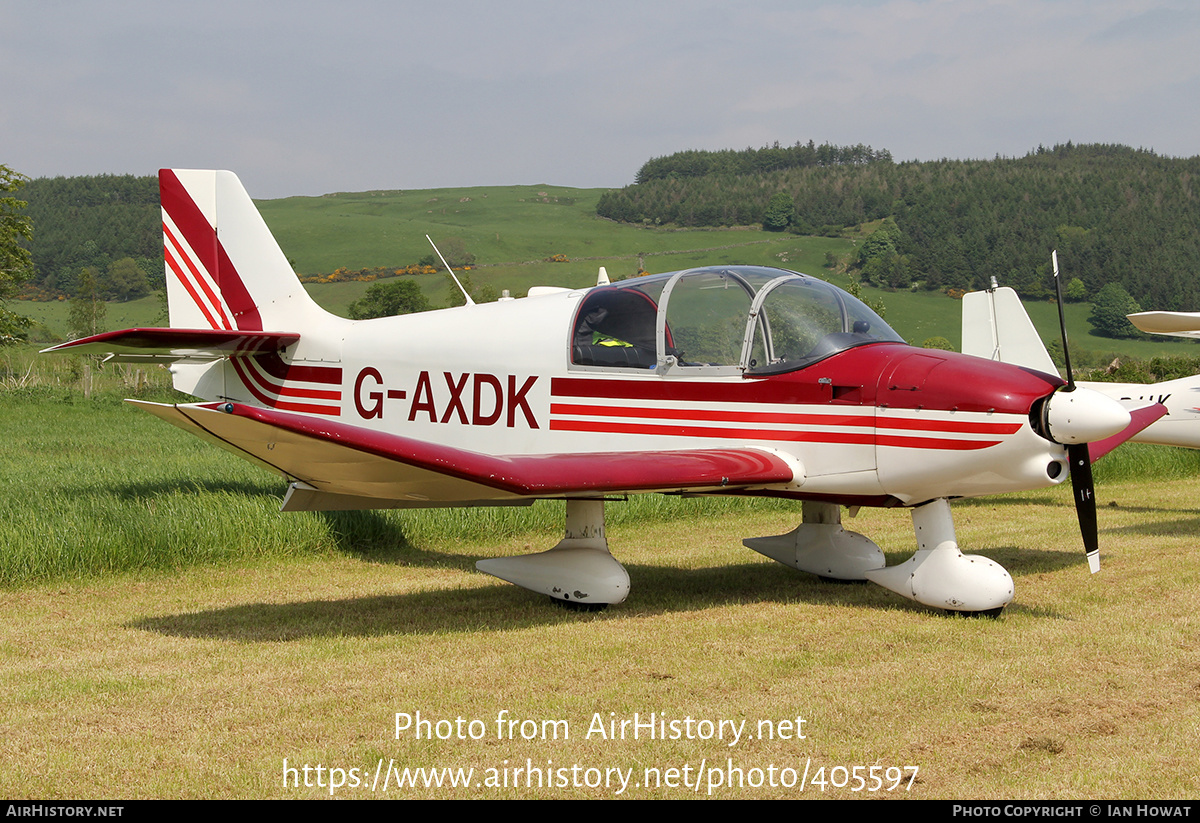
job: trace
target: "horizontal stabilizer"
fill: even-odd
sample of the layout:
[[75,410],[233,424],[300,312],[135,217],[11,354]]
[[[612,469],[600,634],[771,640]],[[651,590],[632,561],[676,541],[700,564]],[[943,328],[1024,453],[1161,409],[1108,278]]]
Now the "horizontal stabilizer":
[[170,363],[183,361],[206,362],[231,357],[242,357],[279,351],[301,339],[299,333],[283,332],[253,332],[217,329],[133,328],[119,331],[106,332],[72,341],[45,349],[42,353],[67,351],[71,353],[107,355],[111,362],[151,362]]
[[748,447],[742,448],[570,454],[494,456],[367,429],[357,426],[234,403],[207,403],[175,406],[128,401],[153,414],[319,492],[353,497],[437,503],[537,497],[585,496],[648,491],[713,491],[801,482],[797,465],[772,451]]

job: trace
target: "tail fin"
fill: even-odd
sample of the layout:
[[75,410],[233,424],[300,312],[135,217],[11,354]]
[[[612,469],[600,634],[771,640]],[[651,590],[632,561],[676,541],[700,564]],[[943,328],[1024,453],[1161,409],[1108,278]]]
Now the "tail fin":
[[210,400],[229,399],[255,406],[337,417],[341,412],[341,331],[353,322],[325,312],[308,296],[237,177],[228,171],[161,170],[160,185],[170,328],[138,328],[95,335],[47,349],[104,355],[122,362],[170,363],[175,389]]
[[204,356],[218,355],[208,362],[179,361],[172,366],[174,388],[207,399],[232,398],[255,405],[337,416],[340,393],[334,385],[341,382],[339,329],[350,322],[324,311],[309,297],[237,176],[227,171],[161,169],[160,182],[169,319],[172,329],[218,330],[203,332],[208,339],[229,329],[243,333],[224,345],[236,351],[204,351]]
[[965,294],[962,300],[962,351],[967,354],[1033,369],[1056,376],[1058,372],[1017,295],[1011,288],[1002,287]]
[[327,316],[309,297],[235,173],[225,171],[164,169],[159,172],[169,315],[172,328],[277,331],[301,327]]

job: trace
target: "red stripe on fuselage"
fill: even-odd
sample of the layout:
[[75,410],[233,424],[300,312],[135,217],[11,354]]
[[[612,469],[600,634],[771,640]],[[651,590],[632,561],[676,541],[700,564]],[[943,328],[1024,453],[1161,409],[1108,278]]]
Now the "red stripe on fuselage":
[[341,390],[313,389],[303,388],[276,383],[270,379],[260,371],[260,365],[256,362],[259,358],[252,358],[241,361],[245,368],[245,372],[261,389],[283,397],[297,397],[309,399],[331,400],[337,402],[341,400]]
[[563,403],[551,403],[551,414],[582,416],[619,417],[654,419],[681,419],[726,422],[748,422],[789,424],[865,426],[872,426],[872,418],[865,416],[808,414],[798,414],[782,412],[767,412],[673,408],[647,408],[620,406],[586,405]]
[[1021,429],[1022,423],[994,423],[930,419],[917,419],[907,418],[893,419],[876,417],[874,423],[877,429],[900,429],[997,435],[1007,435],[1015,433]]
[[877,446],[886,446],[899,448],[962,451],[983,449],[998,445],[1003,441],[996,440],[989,441],[977,440],[961,440],[944,438],[892,435],[876,433],[876,442]]
[[800,413],[672,408],[649,408],[551,403],[551,414],[580,416],[623,417],[638,419],[666,419],[739,423],[767,423],[812,426],[852,426],[974,434],[1009,435],[1019,430],[1021,424],[939,420],[931,418],[922,420],[910,419],[879,419],[871,415],[840,415],[813,413]]
[[650,408],[552,403],[550,411],[554,414],[581,416],[624,417],[654,419],[681,419],[726,422],[745,422],[842,426],[872,426],[872,418],[864,416],[808,414],[799,414],[783,412],[767,412],[673,408]]
[[769,379],[741,380],[734,382],[701,382],[689,380],[661,380],[650,376],[646,380],[558,377],[551,379],[551,395],[558,398],[572,397],[616,400],[620,399],[685,402],[729,402],[796,403],[796,386],[789,382]]
[[549,426],[550,430],[619,434],[642,434],[659,436],[700,437],[754,440],[896,446],[910,448],[944,450],[977,450],[997,445],[1002,441],[964,440],[944,438],[878,434],[874,432],[830,431],[808,431],[694,426],[683,424],[675,425],[606,421],[566,420],[552,419]]
[[256,359],[266,373],[282,381],[295,381],[336,385],[340,385],[342,381],[342,369],[338,367],[316,366],[301,366],[285,363],[278,353],[261,354]]
[[267,394],[256,385],[256,375],[250,372],[244,358],[231,358],[229,362],[234,368],[247,390],[261,403],[265,406],[280,410],[332,416],[340,416],[340,407],[332,406],[292,402],[273,397]]
[[666,436],[683,436],[733,438],[763,440],[781,440],[843,443],[869,445],[874,444],[874,435],[869,432],[811,432],[740,428],[712,427],[606,421],[581,421],[552,419],[549,426],[551,430],[610,433],[647,434]]

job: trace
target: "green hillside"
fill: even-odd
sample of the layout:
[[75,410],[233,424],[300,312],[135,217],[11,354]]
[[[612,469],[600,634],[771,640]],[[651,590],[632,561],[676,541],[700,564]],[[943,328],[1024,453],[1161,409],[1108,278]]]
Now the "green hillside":
[[[431,254],[425,234],[443,243],[458,237],[478,262],[467,275],[474,289],[486,286],[521,297],[532,285],[590,286],[603,265],[614,278],[635,274],[640,264],[651,273],[697,266],[738,263],[783,266],[828,279],[844,287],[849,279],[825,268],[827,252],[848,263],[857,253],[857,244],[874,226],[850,227],[841,237],[815,237],[743,227],[680,229],[621,223],[595,216],[602,190],[542,185],[349,193],[259,201],[257,205],[286,254],[301,274],[326,274],[335,270],[405,266]],[[958,346],[960,336],[959,303],[939,292],[866,290],[866,297],[886,303],[886,319],[907,339],[918,344],[930,337],[942,335]],[[1189,343],[1145,339],[1119,342],[1089,335],[1089,304],[1066,306],[1073,349],[1144,357],[1191,351]],[[48,302],[16,302],[11,307],[45,326],[34,338],[39,341],[67,338],[68,300]],[[155,297],[107,304],[107,328],[155,324],[162,308]],[[341,282],[307,286],[319,304],[340,315],[369,288],[368,282]],[[1058,339],[1057,318],[1053,303],[1038,300],[1027,305],[1045,341]],[[444,274],[417,276],[423,290],[434,306],[446,305],[451,296]],[[558,254],[568,262],[547,262]]]
[[[534,285],[584,287],[594,285],[600,265],[614,278],[636,275],[640,264],[650,273],[720,263],[786,265],[819,272],[828,251],[845,256],[853,250],[850,239],[767,234],[754,228],[723,228],[680,231],[628,225],[597,217],[594,209],[603,191],[542,185],[352,193],[258,202],[261,213],[284,250],[301,274],[408,265],[433,253],[425,235],[440,243],[459,237],[477,262],[468,276],[475,287],[489,285],[499,294],[506,289],[514,296],[522,296]],[[349,303],[363,295],[369,283],[349,282],[310,286],[311,293],[326,308],[345,315]],[[447,305],[451,291],[443,274],[419,277],[423,290],[435,306]],[[549,262],[561,254],[567,262]]]
[[[302,275],[327,274],[337,269],[392,268],[414,263],[433,253],[425,234],[444,244],[448,238],[460,238],[477,263],[468,276],[475,287],[487,286],[522,297],[532,285],[590,286],[603,265],[613,278],[634,275],[640,265],[652,272],[723,263],[782,265],[819,273],[827,252],[845,256],[853,250],[850,239],[768,234],[753,228],[670,230],[621,224],[595,216],[595,206],[603,190],[564,188],[544,185],[353,193],[259,201],[257,205],[288,258]],[[369,287],[367,282],[344,282],[307,286],[318,302],[341,315]],[[13,308],[45,325],[51,336],[66,337],[68,302],[17,302]],[[154,297],[135,301],[109,304],[107,326],[150,324],[160,309]],[[446,305],[451,295],[443,274],[418,277],[433,305]],[[568,262],[547,262],[560,254]]]
[[525,186],[346,193],[258,202],[258,207],[282,246],[301,274],[332,272],[335,268],[393,267],[413,263],[432,253],[425,234],[437,242],[453,237],[461,238],[480,266],[528,264],[561,254],[572,260],[620,260],[625,273],[636,272],[639,254],[655,255],[722,246],[761,246],[754,262],[764,262],[773,255],[801,245],[752,230],[724,228],[702,231],[672,231],[622,224],[596,216],[595,207],[604,190],[540,186]]

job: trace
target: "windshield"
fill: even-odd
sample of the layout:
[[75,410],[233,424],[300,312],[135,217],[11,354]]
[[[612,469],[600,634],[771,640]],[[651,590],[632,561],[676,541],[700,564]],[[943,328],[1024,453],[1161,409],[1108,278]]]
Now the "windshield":
[[904,342],[876,313],[851,295],[823,281],[793,272],[765,267],[739,266],[698,269],[632,279],[590,290],[576,317],[571,361],[576,365],[653,369],[680,369],[692,373],[723,373],[733,371],[761,374],[798,369],[853,346],[882,341]]
[[872,310],[855,297],[822,281],[805,277],[777,281],[760,294],[754,323],[757,328],[755,336],[763,338],[766,357],[760,361],[751,356],[746,371],[761,373],[784,371],[804,366],[854,346],[880,341],[903,342],[902,338],[895,332]]

